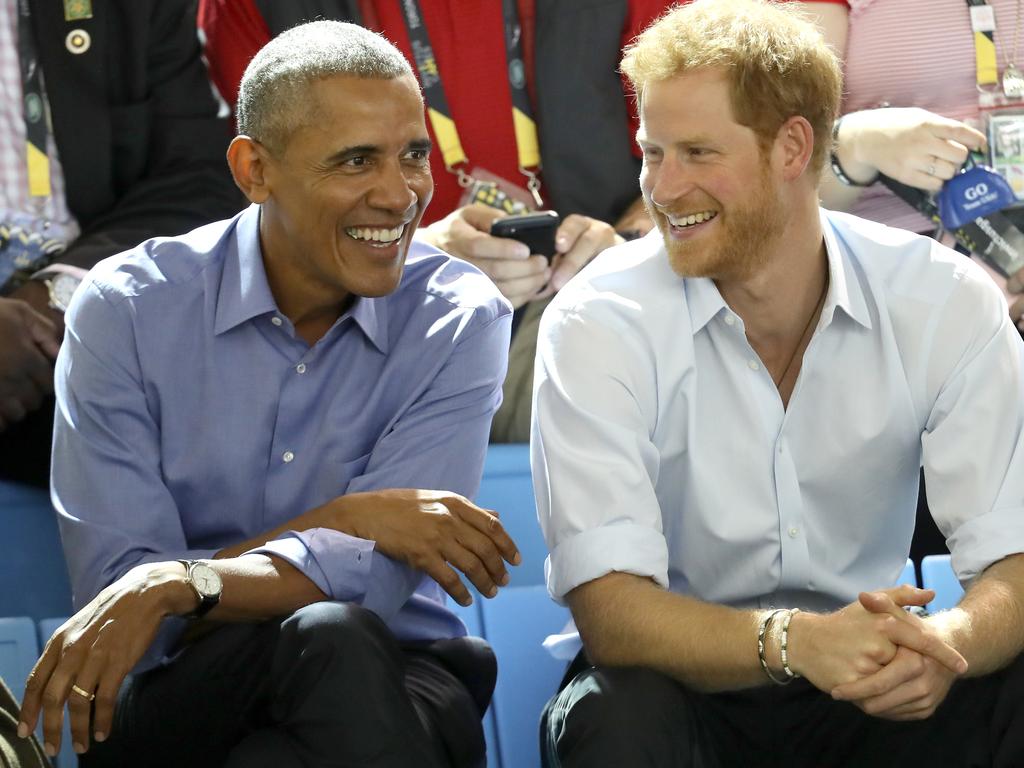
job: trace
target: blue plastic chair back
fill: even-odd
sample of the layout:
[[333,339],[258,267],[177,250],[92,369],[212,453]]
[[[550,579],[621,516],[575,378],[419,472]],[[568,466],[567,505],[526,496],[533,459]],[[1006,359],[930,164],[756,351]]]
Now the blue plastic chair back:
[[539,719],[545,704],[555,694],[566,667],[565,661],[553,659],[541,645],[545,637],[561,631],[570,617],[568,609],[553,602],[543,585],[505,589],[494,599],[482,601],[481,607],[486,636],[496,655],[498,663],[498,680],[492,704],[497,728],[497,738],[502,766],[506,768],[529,768],[540,765],[539,740]]
[[28,616],[37,621],[48,617],[68,614],[72,611],[71,592],[54,510],[46,490],[0,481],[0,529],[5,533],[0,540],[0,584],[19,586],[0,590],[0,616]]
[[951,566],[951,559],[949,555],[930,555],[923,558],[921,565],[922,579],[922,586],[927,589],[934,589],[937,597],[927,606],[929,612],[936,612],[954,607],[959,601],[964,591]]
[[20,703],[24,694],[24,687],[28,675],[34,665],[38,655],[38,646],[34,622],[29,617],[0,617],[0,676]]
[[917,581],[915,569],[913,561],[908,558],[904,567],[895,585],[908,585],[916,587],[917,585]]
[[495,444],[488,448],[481,487],[475,501],[480,505],[497,511],[506,530],[519,547],[523,562],[518,567],[510,568],[510,586],[515,587],[544,584],[544,562],[548,552],[538,521],[531,474],[528,444]]

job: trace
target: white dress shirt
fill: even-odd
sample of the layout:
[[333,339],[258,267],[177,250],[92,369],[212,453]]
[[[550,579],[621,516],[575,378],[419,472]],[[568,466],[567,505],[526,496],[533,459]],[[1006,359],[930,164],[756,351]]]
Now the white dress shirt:
[[924,464],[932,513],[948,541],[957,575],[966,581],[1005,556],[1024,551],[1024,381],[1022,344],[1000,292],[978,265],[929,239],[839,213],[821,211],[830,275],[827,297],[786,410],[771,377],[745,336],[743,320],[731,311],[710,279],[681,279],[670,269],[659,232],[605,252],[559,292],[543,318],[538,346],[532,452],[539,516],[550,552],[546,565],[548,589],[559,602],[572,588],[616,570],[649,577],[668,589],[707,601],[742,607],[784,606],[827,611],[855,600],[859,590],[891,586],[905,563],[914,527],[919,467]]

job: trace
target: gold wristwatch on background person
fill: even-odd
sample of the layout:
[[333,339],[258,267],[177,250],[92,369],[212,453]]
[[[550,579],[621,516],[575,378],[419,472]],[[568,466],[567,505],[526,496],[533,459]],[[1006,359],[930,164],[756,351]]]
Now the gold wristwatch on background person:
[[67,273],[62,272],[46,276],[42,281],[47,289],[49,298],[48,303],[51,308],[62,313],[66,311],[74,293],[82,281],[80,277]]

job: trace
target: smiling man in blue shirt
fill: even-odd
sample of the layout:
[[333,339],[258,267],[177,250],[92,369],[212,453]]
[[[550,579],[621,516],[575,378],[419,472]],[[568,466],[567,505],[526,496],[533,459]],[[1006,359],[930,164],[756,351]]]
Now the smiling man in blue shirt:
[[68,312],[66,341],[58,364],[53,489],[78,612],[52,639],[30,679],[22,715],[26,732],[42,710],[47,751],[57,750],[63,701],[70,704],[72,739],[88,765],[428,765],[475,765],[484,757],[480,721],[494,682],[493,658],[445,607],[445,591],[464,604],[471,598],[455,570],[464,572],[484,596],[496,594],[519,555],[495,516],[465,500],[477,491],[492,413],[500,402],[510,327],[510,308],[481,272],[410,239],[432,194],[422,100],[415,79],[401,54],[381,38],[353,25],[316,21],[275,38],[252,62],[240,87],[239,130],[228,157],[235,180],[254,205],[238,216],[177,238],[152,240],[96,267]]

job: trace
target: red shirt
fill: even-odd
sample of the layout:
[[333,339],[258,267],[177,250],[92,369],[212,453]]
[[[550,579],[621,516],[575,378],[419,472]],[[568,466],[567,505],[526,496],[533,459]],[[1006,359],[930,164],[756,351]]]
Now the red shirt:
[[[422,14],[444,86],[449,108],[471,167],[477,165],[512,182],[525,185],[525,179],[519,171],[513,125],[503,29],[502,2],[467,3],[463,0],[422,0]],[[198,22],[207,37],[206,50],[212,80],[233,108],[239,83],[250,58],[270,39],[270,31],[251,0],[200,0]],[[436,193],[422,223],[428,224],[447,215],[458,206],[462,192],[454,176],[446,170],[438,150],[430,155]],[[378,0],[372,4],[382,33],[412,61],[411,48],[399,2]],[[623,47],[670,4],[669,0],[631,0],[621,39]],[[533,0],[519,0],[528,83],[532,86]],[[632,133],[636,130],[635,106],[630,98]],[[437,143],[428,119],[428,131]]]

